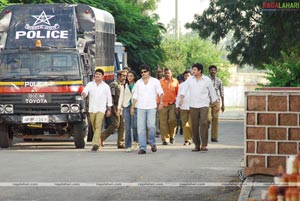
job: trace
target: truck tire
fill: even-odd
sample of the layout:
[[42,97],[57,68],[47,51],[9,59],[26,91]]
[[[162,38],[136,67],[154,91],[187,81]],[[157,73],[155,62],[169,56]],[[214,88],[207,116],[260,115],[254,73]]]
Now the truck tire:
[[85,148],[86,137],[88,132],[88,128],[86,123],[84,120],[83,122],[77,123],[73,125],[73,131],[74,139],[74,143],[76,148]]
[[89,126],[87,127],[89,127],[88,131],[88,135],[87,140],[88,142],[92,142],[93,136],[93,130],[91,124],[89,124]]
[[6,125],[0,125],[0,147],[3,148],[8,148],[11,143],[10,144],[10,140],[8,130],[8,126]]

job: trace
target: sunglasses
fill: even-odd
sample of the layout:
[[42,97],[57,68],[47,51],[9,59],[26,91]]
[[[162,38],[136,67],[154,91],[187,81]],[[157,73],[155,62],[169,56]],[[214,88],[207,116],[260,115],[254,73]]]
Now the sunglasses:
[[141,71],[141,74],[143,74],[149,71]]

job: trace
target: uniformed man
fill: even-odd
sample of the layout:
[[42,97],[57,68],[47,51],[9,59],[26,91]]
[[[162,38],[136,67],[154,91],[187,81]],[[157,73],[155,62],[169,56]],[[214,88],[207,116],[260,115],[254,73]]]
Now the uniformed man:
[[[209,77],[212,81],[217,95],[218,96],[217,103],[216,103],[221,110],[223,113],[225,109],[224,100],[224,90],[222,82],[220,78],[216,76],[217,72],[217,66],[213,65],[209,66]],[[212,104],[210,104],[208,116],[208,123],[212,125],[211,128],[211,141],[214,142],[219,142],[218,139],[218,124],[219,110],[217,111],[213,109],[214,105]],[[222,105],[221,107],[220,102],[221,100]]]
[[101,141],[103,142],[112,134],[114,134],[115,130],[118,129],[118,133],[117,146],[120,150],[125,148],[124,144],[125,142],[125,134],[124,123],[122,115],[118,116],[117,113],[117,108],[120,95],[120,88],[124,85],[126,77],[126,71],[122,70],[121,70],[117,72],[117,80],[113,81],[110,85],[113,103],[111,117],[111,122],[109,126],[102,132],[101,137]]

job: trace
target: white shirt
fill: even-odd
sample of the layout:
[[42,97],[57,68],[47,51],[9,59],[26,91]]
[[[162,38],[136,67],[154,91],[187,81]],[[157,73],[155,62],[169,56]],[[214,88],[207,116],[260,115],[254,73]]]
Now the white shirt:
[[193,108],[197,108],[208,107],[210,102],[215,102],[218,98],[212,82],[210,78],[204,75],[202,75],[201,79],[197,80],[195,76],[189,78],[184,82],[187,82],[184,88],[186,89],[182,90],[180,95],[184,95],[184,97],[187,93],[188,90],[190,94],[189,102],[189,106]]
[[[181,91],[184,91],[186,88],[186,84],[187,84],[185,80],[184,83],[183,81],[180,85],[179,83],[179,90],[176,100],[176,108],[180,107],[179,106],[180,96],[180,94],[184,92]],[[190,95],[189,91],[187,91],[184,96],[183,103],[183,105],[179,108],[182,110],[189,110],[189,97],[190,97],[189,93]]]
[[118,103],[118,109],[121,109],[123,107],[125,108],[129,106],[130,102],[131,99],[132,101],[132,96],[135,86],[135,84],[133,87],[131,91],[130,90],[128,82],[127,84],[126,82],[125,86],[126,87],[122,86],[121,85],[120,91],[120,95]]
[[136,108],[143,109],[152,109],[157,108],[157,97],[163,94],[163,90],[158,79],[151,77],[150,77],[147,84],[146,85],[142,79],[140,79],[136,82],[135,87],[133,94],[133,99],[137,100],[136,107]]
[[98,86],[95,81],[91,81],[93,82],[89,82],[85,87],[83,91],[83,93],[87,94],[89,98],[89,112],[91,113],[95,113],[100,112],[105,113],[107,106],[112,106],[112,98],[110,88],[108,84],[106,84],[103,80]]

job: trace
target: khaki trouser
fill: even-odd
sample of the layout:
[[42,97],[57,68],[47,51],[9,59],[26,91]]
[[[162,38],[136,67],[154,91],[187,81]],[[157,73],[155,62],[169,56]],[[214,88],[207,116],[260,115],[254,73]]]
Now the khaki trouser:
[[[219,111],[221,110],[215,111],[213,107],[215,105],[211,104],[210,104],[208,116],[208,124],[211,124],[211,138],[217,140],[218,138],[218,123]],[[220,103],[218,101],[217,105],[219,109],[220,107]]]
[[170,138],[174,138],[176,133],[177,123],[177,121],[175,111],[175,104],[170,104],[162,109],[159,113],[160,123],[160,128],[161,138],[162,142],[169,142]]
[[[208,107],[196,108],[192,108],[191,106],[190,111],[190,116],[192,124],[192,137],[196,148],[200,148],[201,142],[202,144],[202,146],[207,146],[208,142],[208,112],[209,108]],[[200,130],[199,128],[200,126]]]
[[182,127],[183,131],[184,141],[186,141],[191,142],[192,140],[192,129],[190,115],[190,111],[188,110],[180,110],[181,120]]
[[124,121],[122,115],[118,116],[117,116],[115,112],[112,112],[111,115],[111,123],[107,128],[107,129],[102,132],[101,136],[101,140],[104,141],[112,134],[114,134],[115,130],[118,129],[118,133],[117,146],[124,146],[125,140],[125,134]]
[[104,117],[104,113],[98,112],[96,113],[89,113],[91,123],[94,135],[93,134],[92,144],[94,145],[98,145],[100,148],[100,142],[101,132],[102,124]]

